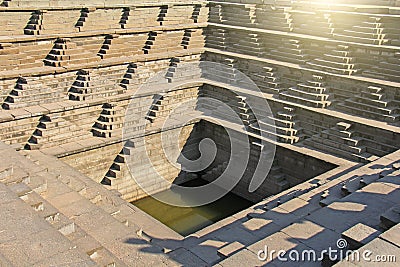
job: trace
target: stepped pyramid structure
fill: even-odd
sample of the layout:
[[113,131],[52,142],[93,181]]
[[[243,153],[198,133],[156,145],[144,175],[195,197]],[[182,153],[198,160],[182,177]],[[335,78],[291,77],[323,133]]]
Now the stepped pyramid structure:
[[[400,0],[331,0],[200,0],[188,1],[74,0],[1,0],[0,6],[0,266],[282,266],[398,266],[400,256]],[[315,252],[316,259],[281,259],[286,255],[301,254]],[[212,196],[216,192],[223,192],[218,200],[195,205],[199,198]],[[166,195],[184,207],[157,202],[155,198]],[[354,256],[369,253],[372,261]],[[285,255],[268,254],[272,251],[285,251]],[[328,253],[332,249],[341,254],[334,257]],[[161,213],[164,219],[149,214]]]

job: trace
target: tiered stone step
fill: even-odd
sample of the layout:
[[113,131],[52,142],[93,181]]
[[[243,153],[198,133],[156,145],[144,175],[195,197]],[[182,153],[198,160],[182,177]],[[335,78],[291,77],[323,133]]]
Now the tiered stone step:
[[122,13],[121,19],[119,23],[122,29],[128,29],[137,27],[154,26],[159,26],[160,22],[158,21],[161,7],[137,7],[133,8],[129,7],[124,7]]
[[195,109],[195,104],[193,101],[193,106],[189,107],[185,104],[180,106],[181,103],[184,103],[197,98],[199,91],[198,87],[194,87],[190,88],[186,88],[181,90],[172,91],[165,93],[161,94],[157,94],[154,98],[153,104],[152,105],[146,116],[146,119],[153,123],[164,119],[169,116],[181,116]]
[[194,4],[193,11],[191,17],[193,19],[194,23],[204,23],[208,22],[208,18],[209,10],[207,6],[203,5],[196,4],[195,6]]
[[349,46],[345,45],[339,45],[330,52],[326,53],[322,57],[311,60],[306,63],[309,67],[327,72],[340,74],[345,75],[351,75],[357,73],[357,69],[355,64],[355,60],[352,56]]
[[184,32],[183,38],[181,43],[181,47],[182,45],[184,49],[188,49],[203,48],[205,44],[205,41],[202,29],[186,29]]
[[344,111],[357,115],[364,117],[391,122],[399,121],[400,117],[400,108],[397,102],[389,99],[388,100],[384,91],[381,87],[370,86],[365,90],[361,91],[361,94],[358,95],[349,99],[344,100],[344,103],[338,103],[337,107]]
[[328,107],[332,102],[328,99],[330,95],[329,95],[326,87],[324,87],[324,78],[321,76],[313,75],[313,80],[309,80],[305,83],[299,83],[296,87],[292,87],[285,91],[280,92],[279,95],[280,98],[293,102],[302,104],[308,106],[319,108],[324,108]]
[[305,48],[301,41],[296,39],[291,39],[284,38],[276,40],[272,39],[273,40],[264,39],[264,43],[268,43],[271,48],[268,52],[270,58],[286,62],[294,63],[299,64],[304,64],[308,60],[308,56],[305,52]]
[[27,12],[13,11],[9,10],[11,11],[3,12],[0,18],[0,23],[2,26],[0,30],[0,36],[9,36],[20,35],[24,34],[24,29],[26,26],[26,22],[29,21],[29,20],[31,16],[31,12]]
[[333,24],[332,20],[329,13],[327,13],[316,11],[308,11],[306,7],[301,7],[301,9],[295,9],[290,11],[292,22],[293,32],[310,35],[328,37],[332,37],[333,31],[334,31]]
[[19,77],[14,88],[9,94],[4,101],[2,105],[2,109],[14,109],[24,107],[44,104],[48,104],[48,103],[66,100],[66,96],[64,90],[55,90],[42,82],[43,81],[32,79],[28,79]]
[[218,23],[222,23],[222,5],[218,4],[214,4],[216,5],[210,5],[209,10],[209,22]]
[[89,37],[91,36],[74,38],[73,40],[75,44],[76,42],[77,47],[78,47],[87,52],[87,53],[91,53],[93,55],[97,55],[102,46],[104,42],[104,36],[102,36],[97,35],[95,36]]
[[[165,70],[169,68],[171,63],[170,59],[159,59],[161,60],[150,61],[144,62],[146,63],[141,62],[133,63],[129,64],[126,71],[124,75],[122,75],[122,80],[117,82],[122,88],[127,89],[137,89],[139,85],[145,83],[149,78],[158,73],[165,72]],[[195,62],[199,60],[200,56],[201,55],[197,54],[193,55],[179,57],[175,57],[183,63],[186,62]]]
[[368,17],[354,15],[351,22],[349,16],[344,16],[340,13],[336,14],[332,14],[335,25],[335,29],[334,38],[340,40],[348,42],[363,43],[371,44],[376,45],[382,45],[388,43],[388,41],[385,37],[384,30],[384,26],[381,22],[382,17],[376,17],[372,16]]
[[121,9],[119,8],[100,9],[92,8],[82,8],[81,11],[80,17],[76,25],[80,32],[88,31],[101,30],[106,30],[119,28],[119,24],[121,17]]
[[294,108],[284,107],[283,111],[278,111],[276,117],[270,117],[265,120],[259,120],[258,125],[254,124],[250,125],[250,129],[254,132],[260,134],[262,132],[268,136],[275,136],[278,142],[293,144],[298,142],[302,140],[306,137],[303,133],[303,128],[300,127],[300,122],[297,118]]
[[290,13],[291,9],[290,7],[277,6],[273,8],[269,6],[257,6],[256,11],[257,26],[266,29],[279,31],[290,32],[293,30],[293,26],[292,22],[293,20]]
[[204,78],[206,78],[224,83],[231,84],[237,84],[243,76],[238,69],[238,64],[236,59],[232,58],[224,58],[223,62],[220,63],[224,65],[217,65],[212,68],[211,73],[207,72],[209,70],[207,69],[202,69],[202,73]]
[[163,16],[159,16],[160,25],[170,25],[185,24],[189,24],[194,22],[192,18],[193,10],[193,6],[189,5],[185,6],[174,6],[170,7],[166,6],[161,7],[160,15],[163,14],[161,15]]
[[42,116],[36,129],[26,144],[25,149],[31,150],[55,146],[64,144],[79,140],[82,141],[91,137],[92,135],[90,132],[75,124],[63,118],[58,115],[45,115]]
[[[74,242],[68,238],[76,229],[74,223],[64,215],[59,213],[57,209],[42,198],[38,193],[47,191],[45,182],[43,182],[44,189],[39,190],[29,181],[16,179],[18,175],[10,175],[4,178],[4,172],[1,172],[2,180],[0,187],[4,195],[2,200],[4,205],[9,203],[14,207],[9,211],[9,215],[14,219],[7,221],[15,226],[12,239],[3,241],[3,245],[14,246],[21,242],[29,242],[31,245],[24,248],[24,253],[37,253],[35,247],[40,246],[42,252],[46,251],[48,253],[40,253],[36,255],[34,260],[28,257],[20,258],[7,251],[3,251],[1,261],[3,265],[23,265],[34,261],[39,264],[46,265],[51,265],[51,260],[61,261],[58,257],[57,253],[63,255],[62,261],[70,264],[82,264],[91,265],[96,263],[83,251],[81,247],[72,249]],[[40,223],[42,230],[38,232],[37,228]],[[12,264],[8,260],[6,263],[5,258],[12,259]],[[49,245],[49,236],[51,236],[52,241]],[[33,180],[38,181],[38,175]]]
[[179,80],[188,80],[186,81],[192,80],[192,81],[200,78],[202,74],[199,64],[200,64],[200,56],[193,56],[189,58],[171,58],[169,66],[165,75],[165,77],[169,83]]
[[269,93],[277,94],[278,93],[282,90],[283,86],[282,85],[281,80],[276,74],[276,70],[272,67],[262,65],[252,64],[248,64],[248,66],[246,70],[242,70],[250,77],[251,80],[255,82],[262,92]]
[[303,144],[337,155],[356,161],[367,163],[376,159],[377,157],[367,152],[367,147],[363,143],[363,138],[357,137],[357,133],[350,129],[352,125],[348,123],[340,122],[335,126],[330,129],[322,131],[322,133],[314,135],[310,138],[305,140]]
[[263,56],[265,52],[262,38],[260,38],[259,34],[255,33],[249,33],[242,31],[234,31],[236,32],[231,31],[228,36],[229,36],[229,43],[231,44],[228,49],[228,51],[232,51],[237,53],[246,54],[254,56]]
[[178,58],[171,58],[170,63],[170,64],[165,75],[165,77],[169,83],[171,83],[175,73],[177,70],[178,65],[180,61],[180,59]]
[[274,162],[269,173],[268,174],[267,178],[268,184],[268,193],[272,195],[277,194],[289,188],[290,188],[290,184],[288,180],[287,179],[287,175],[285,174],[284,173],[282,168],[278,165],[277,161],[274,161]]
[[78,71],[76,80],[68,92],[69,99],[78,101],[82,100],[86,100],[85,96],[86,94],[90,94],[90,79],[91,79],[89,71],[83,70],[79,70],[81,71]]
[[130,141],[126,141],[122,149],[119,153],[115,158],[112,164],[102,180],[101,179],[101,184],[109,186],[112,186],[113,184],[118,178],[122,178],[129,174],[129,172],[128,168],[126,164],[126,156],[131,154],[131,151],[134,146],[133,142]]
[[362,75],[366,76],[371,77],[379,79],[386,79],[391,81],[400,82],[400,52],[396,52],[394,56],[395,57],[391,57],[387,58],[387,61],[383,61],[376,65],[377,66],[372,66],[371,69],[365,70]]
[[254,26],[256,22],[256,5],[254,4],[248,4],[244,5],[222,5],[222,23],[231,25],[240,26],[254,27]]
[[244,126],[248,127],[251,123],[255,122],[255,116],[253,111],[249,106],[246,101],[246,96],[237,95],[232,92],[222,88],[212,86],[207,84],[202,86],[202,96],[208,98],[215,99],[226,104],[228,106],[220,105],[219,106],[218,102],[210,101],[204,101],[197,104],[197,109],[206,114],[220,119],[240,124],[241,122]]
[[[124,154],[120,153],[116,156],[111,168],[106,170],[107,175],[103,177],[103,184],[107,185],[107,189],[115,189],[122,193],[125,200],[130,202],[144,197],[150,194],[166,190],[170,185],[170,183],[155,182],[153,173],[148,168],[154,168],[156,172],[166,180],[172,183],[182,170],[171,165],[168,159],[164,157],[160,157],[159,151],[160,147],[160,134],[155,135],[148,136],[143,140],[135,140],[134,145],[128,145],[129,152],[126,150]],[[186,129],[177,129],[182,132],[183,137],[179,136],[179,144],[185,143],[184,137],[187,139],[191,132]],[[144,162],[142,158],[149,157],[149,161]],[[129,159],[129,169],[126,163]],[[147,192],[143,191],[144,188]]]
[[28,118],[30,119],[19,121],[17,124],[15,121],[5,122],[2,123],[2,131],[0,131],[0,139],[7,144],[12,145],[16,148],[20,149],[29,139],[36,128],[38,123],[37,118]]
[[183,38],[184,30],[177,30],[179,31],[157,32],[149,32],[147,39],[143,48],[144,54],[155,53],[166,53],[172,50],[178,51],[184,48],[180,45]]
[[136,55],[143,54],[142,48],[147,39],[147,34],[133,34],[131,35],[107,35],[101,48],[98,54],[102,59],[105,59],[117,57],[127,57]]
[[139,83],[132,80],[137,76],[138,72],[138,66],[140,66],[136,63],[130,63],[128,66],[127,70],[123,77],[122,81],[120,82],[120,86],[124,88],[124,89],[128,89],[128,87],[135,85],[139,85]]
[[246,101],[246,97],[238,95],[237,97],[236,95],[237,103],[234,110],[238,113],[242,121],[245,126],[250,126],[254,123],[256,119],[254,114],[250,107],[247,103]]
[[[141,211],[134,208],[115,194],[54,157],[48,156],[38,151],[24,153],[25,157],[19,154],[10,154],[6,153],[22,164],[16,168],[13,176],[1,181],[21,199],[14,203],[18,212],[11,217],[21,221],[22,225],[18,238],[14,238],[12,243],[20,244],[21,240],[25,240],[29,237],[33,237],[24,251],[38,254],[32,259],[25,258],[12,262],[17,265],[25,264],[29,262],[45,266],[63,263],[70,265],[126,266],[138,264],[139,259],[131,259],[132,246],[122,240],[131,234],[151,230],[145,226],[148,220]],[[29,179],[21,179],[21,174],[26,173],[26,169],[37,170]],[[11,159],[4,157],[0,160],[6,165],[12,165]],[[166,258],[158,255],[156,260],[153,255],[151,260],[166,262]],[[31,234],[41,224],[42,234]],[[110,231],[99,231],[105,224],[109,227]],[[34,243],[41,249],[41,253],[31,247]],[[24,204],[30,211],[20,209],[20,203]],[[140,264],[144,264],[150,260],[141,258]],[[135,238],[145,241],[139,233]],[[46,246],[49,242],[49,236],[52,241],[50,245]]]
[[72,33],[78,31],[78,28],[75,27],[78,17],[79,18],[80,14],[79,10],[38,10],[33,12],[24,30],[24,33],[30,35],[56,34],[65,33]]
[[68,92],[68,96],[70,100],[79,101],[83,101],[96,99],[98,97],[107,97],[123,93],[125,89],[118,85],[121,75],[121,70],[111,71],[113,70],[103,70],[105,71],[94,70],[90,72],[86,70],[81,70],[77,72],[77,76],[75,81],[71,87]]
[[68,39],[59,38],[55,41],[52,49],[44,61],[45,65],[56,67],[61,67],[69,65],[86,64],[99,61],[101,59],[94,54],[89,53],[84,50],[75,43]]
[[[34,45],[30,43],[25,45],[21,45],[8,43],[0,43],[0,71],[24,69],[43,67],[43,62],[41,61],[44,57],[43,54],[48,53],[49,45]],[[36,59],[40,56],[40,60]]]
[[224,50],[226,50],[228,46],[227,41],[228,34],[228,30],[222,28],[212,27],[208,27],[205,31],[206,35],[206,47]]
[[123,107],[116,105],[118,104],[111,103],[109,104],[107,103],[103,105],[103,108],[99,117],[95,122],[92,128],[92,132],[94,136],[103,137],[103,138],[112,137],[115,135],[115,132],[123,127],[124,114],[125,110]]

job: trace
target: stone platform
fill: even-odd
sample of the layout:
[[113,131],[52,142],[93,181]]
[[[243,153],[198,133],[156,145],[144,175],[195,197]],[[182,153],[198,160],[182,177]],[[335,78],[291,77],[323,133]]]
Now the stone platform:
[[[355,253],[370,250],[376,255],[394,256],[400,261],[399,245],[400,76],[400,2],[396,0],[321,1],[259,0],[201,1],[59,0],[2,0],[0,4],[0,177],[1,207],[0,226],[0,266],[150,266],[240,266],[279,266],[285,264],[275,256],[261,262],[256,255],[267,246],[271,250],[302,251],[312,249],[318,253],[337,246],[336,241],[342,238]],[[228,165],[230,150],[226,129],[247,139],[250,150],[250,159],[243,177],[232,192],[254,202],[253,206],[188,236],[181,236],[129,203],[169,188],[169,183],[179,183],[200,177],[213,182]],[[188,173],[179,157],[168,158],[160,148],[170,151],[177,150],[192,159],[199,157],[199,142],[206,137],[216,140],[219,153],[215,161],[202,172]],[[255,192],[248,192],[249,179],[264,152],[263,141],[276,146],[276,155],[265,183]],[[358,262],[351,258],[331,261],[326,254],[316,262],[285,263],[300,266],[374,266],[375,262]],[[135,182],[126,161],[131,161],[136,178],[145,181],[145,191]],[[203,104],[204,96],[223,103],[232,113],[217,105]],[[156,183],[155,173],[162,176],[168,183]],[[204,62],[216,63],[214,68],[200,68]],[[393,262],[385,262],[384,266],[398,266]],[[222,122],[225,128],[216,125],[215,121]]]

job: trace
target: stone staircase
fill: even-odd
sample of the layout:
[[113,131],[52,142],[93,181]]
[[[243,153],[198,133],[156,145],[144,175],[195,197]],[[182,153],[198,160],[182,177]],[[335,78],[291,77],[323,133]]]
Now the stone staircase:
[[157,32],[153,31],[149,32],[145,44],[142,49],[144,54],[155,53],[166,53],[173,49],[178,51],[185,48],[180,45],[182,41],[184,32],[183,30],[176,30],[178,31],[161,32]]
[[31,35],[39,35],[43,27],[43,12],[39,10],[35,11],[33,11],[31,16],[24,30],[24,34]]
[[79,10],[67,10],[69,11],[61,10],[51,10],[50,12],[46,10],[37,10],[33,11],[28,23],[24,29],[24,34],[29,35],[59,34],[62,33],[71,33],[79,30],[75,27],[77,18],[79,17]]
[[265,53],[265,51],[263,41],[259,34],[255,33],[249,33],[242,31],[238,31],[236,32],[232,32],[228,35],[229,41],[232,45],[226,50],[230,51],[243,54],[244,53],[249,55],[263,57]]
[[177,70],[178,65],[180,61],[180,59],[178,58],[171,58],[170,63],[170,64],[165,75],[166,80],[167,78],[168,83],[171,83],[175,73]]
[[254,114],[250,107],[246,101],[246,98],[247,97],[238,95],[236,96],[237,104],[233,107],[236,112],[237,112],[243,123],[245,127],[249,127],[250,126],[254,123],[256,119]]
[[168,68],[164,77],[167,79],[168,83],[176,82],[189,81],[195,81],[201,78],[202,72],[201,67],[199,62],[200,58],[197,56],[193,56],[189,58],[171,58]]
[[358,69],[356,68],[355,59],[352,55],[349,45],[337,45],[336,47],[332,47],[332,51],[324,54],[320,58],[313,59],[306,63],[310,68],[338,74],[347,75],[352,75],[357,73]]
[[361,91],[361,93],[349,99],[345,99],[343,103],[338,103],[337,106],[339,109],[349,113],[373,119],[390,122],[395,122],[399,121],[400,117],[400,111],[399,102],[392,99],[388,99],[384,89],[380,87],[374,86],[368,86],[367,88]]
[[[25,69],[43,67],[42,55],[43,56],[48,53],[49,47],[50,46],[46,44],[42,45],[28,45],[24,47],[20,47],[19,45],[14,45],[11,43],[0,43],[0,71],[18,70]],[[35,54],[31,53],[34,52]]]
[[[15,228],[12,239],[3,240],[9,245],[18,246],[25,252],[33,256],[16,258],[14,252],[3,250],[1,255],[13,260],[13,264],[20,265],[34,263],[45,266],[60,264],[87,266],[130,266],[136,264],[163,262],[169,261],[166,257],[161,255],[149,258],[132,259],[132,245],[124,242],[128,237],[147,242],[142,236],[143,227],[147,233],[152,231],[147,226],[152,220],[139,210],[108,190],[54,157],[48,156],[38,151],[30,151],[19,154],[0,143],[2,152],[19,162],[19,166],[14,166],[11,159],[3,155],[0,176],[0,186],[3,193],[3,203],[13,204],[8,222],[13,224]],[[170,230],[165,229],[164,234],[176,238]],[[21,246],[21,242],[29,242],[26,246]],[[25,172],[29,167],[30,175]],[[160,251],[163,250],[156,245]]]
[[146,42],[147,37],[145,34],[125,35],[119,35],[113,34],[105,36],[104,42],[98,54],[102,58],[100,59],[105,59],[117,57],[127,57],[136,55],[143,54],[142,48],[144,43]]
[[213,68],[210,74],[207,69],[202,69],[203,77],[210,79],[214,81],[225,83],[231,85],[244,85],[247,81],[245,80],[243,75],[239,69],[238,60],[235,58],[229,57],[225,57],[221,63],[224,66],[217,65]]
[[39,123],[36,128],[32,135],[25,146],[25,149],[31,150],[35,150],[73,142],[78,140],[82,141],[90,138],[92,134],[81,127],[65,119],[58,115],[45,115],[40,118]]
[[94,124],[91,130],[94,136],[106,138],[117,136],[116,132],[123,127],[124,114],[125,110],[124,108],[120,106],[116,103],[107,103],[103,104],[103,108],[100,115]]
[[119,23],[122,29],[126,29],[138,27],[143,26],[160,26],[159,18],[161,7],[154,6],[156,7],[124,7],[122,11],[122,15]]
[[94,100],[99,97],[108,97],[121,94],[126,90],[119,86],[118,83],[122,74],[121,73],[121,69],[117,68],[116,70],[111,69],[101,70],[79,70],[76,74],[76,79],[68,91],[68,96],[69,100],[78,101],[87,101]]
[[250,125],[251,131],[258,134],[261,134],[261,130],[265,134],[269,136],[274,135],[278,142],[293,144],[303,140],[306,137],[303,133],[303,128],[301,128],[300,123],[295,113],[295,109],[290,107],[284,107],[282,111],[278,111],[275,117],[269,117],[268,120],[259,120],[258,125],[254,124]]
[[254,4],[249,4],[242,6],[226,5],[222,5],[222,23],[231,25],[240,26],[254,27],[256,23],[256,5]]
[[279,93],[279,98],[292,102],[297,103],[308,106],[318,108],[324,108],[328,107],[331,103],[331,99],[329,99],[330,95],[328,94],[328,90],[325,86],[324,78],[323,76],[313,75],[311,79],[306,81],[306,83],[300,83],[294,87],[290,87],[287,91],[283,91]]
[[216,4],[214,5],[210,5],[209,10],[209,14],[208,18],[209,22],[217,23],[221,23],[222,21],[222,5],[220,4]]
[[[199,87],[192,87],[190,88],[186,88],[182,90],[170,91],[166,93],[162,93],[154,95],[152,104],[146,116],[145,117],[150,123],[154,123],[160,120],[164,120],[168,117],[181,116],[190,112],[194,110],[196,106],[194,102],[192,103],[190,101],[195,100],[199,93]],[[193,104],[191,107],[186,105],[180,106],[180,103],[184,103],[189,102],[189,104]]]
[[189,24],[194,22],[194,20],[192,19],[194,8],[192,5],[172,6],[170,7],[166,5],[161,7],[160,12],[159,19],[160,25],[168,25]]
[[339,14],[333,16],[333,20],[335,23],[335,29],[334,38],[343,41],[349,42],[364,43],[376,45],[385,45],[389,40],[385,39],[384,26],[381,22],[382,18],[373,16],[367,17],[359,17],[355,16],[353,21],[347,21],[341,18]]
[[308,59],[308,55],[306,54],[306,50],[304,45],[301,40],[295,39],[282,39],[279,38],[275,39],[264,39],[264,43],[269,43],[270,51],[268,51],[268,57],[276,60],[298,64],[303,65]]
[[140,82],[138,76],[137,78],[138,74],[140,65],[137,63],[130,63],[127,68],[127,70],[123,77],[123,78],[119,84],[122,88],[127,89],[132,86],[136,85],[139,86]]
[[228,30],[221,28],[214,27],[208,26],[205,31],[206,35],[205,43],[206,47],[211,48],[225,50],[227,49],[228,45],[227,36],[228,38]]
[[80,32],[92,31],[99,30],[106,30],[115,29],[119,23],[121,16],[121,10],[122,9],[118,8],[98,9],[89,7],[90,8],[82,8],[80,16],[75,26]]
[[59,38],[54,42],[54,46],[44,61],[45,65],[56,67],[63,67],[68,65],[85,64],[91,63],[99,61],[99,57],[88,52],[87,52],[79,47],[73,42],[69,39],[65,38]]
[[130,172],[126,164],[126,156],[131,154],[131,151],[134,146],[133,142],[129,141],[126,141],[122,149],[118,154],[113,161],[113,162],[109,169],[101,181],[101,184],[109,186],[114,186],[115,188],[115,183],[118,178],[123,178],[127,176],[130,176]]
[[66,99],[64,92],[61,90],[55,90],[52,88],[47,86],[47,84],[43,84],[41,81],[28,78],[19,77],[16,82],[14,89],[13,88],[5,99],[2,105],[3,109],[11,110],[24,107],[36,105],[46,104],[50,102],[57,101],[62,101]]
[[276,160],[272,165],[271,169],[268,174],[268,176],[266,180],[267,186],[268,187],[267,192],[271,195],[277,194],[281,192],[290,188],[290,184],[287,179],[287,175],[285,175],[282,169],[278,164]]
[[290,12],[293,22],[292,21],[293,32],[303,34],[320,36],[325,37],[332,37],[333,31],[334,33],[334,28],[332,20],[330,14],[322,11],[307,10],[307,6],[303,6],[298,9],[291,10]]
[[157,117],[158,116],[163,116],[161,117],[168,116],[169,112],[167,109],[166,111],[164,105],[165,107],[164,100],[165,94],[158,94],[154,96],[153,104],[152,104],[148,113],[146,116],[146,119],[150,121],[150,123],[154,123]]
[[323,131],[319,134],[314,135],[310,138],[305,140],[304,144],[327,152],[336,155],[355,161],[366,163],[376,160],[378,157],[372,154],[368,153],[367,147],[364,143],[363,138],[359,137],[357,132],[351,129],[352,125],[348,123],[342,122],[338,122],[336,126],[329,129]]
[[91,84],[90,86],[91,81],[90,72],[86,70],[81,70],[77,72],[77,77],[75,81],[71,87],[68,92],[68,97],[70,100],[79,101],[85,101],[86,99],[86,95],[90,94],[91,92]]
[[255,83],[262,92],[276,94],[282,91],[282,85],[280,77],[277,77],[277,72],[275,68],[269,66],[249,64],[247,68],[242,70],[250,79],[255,82]]
[[205,43],[203,32],[203,30],[201,29],[185,29],[181,45],[184,49],[191,49],[200,48],[204,47]]
[[270,6],[257,6],[256,10],[257,26],[263,28],[267,28],[271,30],[281,31],[286,32],[291,32],[293,29],[293,20],[290,13],[291,9],[290,7],[280,6],[275,6],[274,8]]
[[208,9],[207,7],[202,5],[196,5],[198,4],[194,5],[193,10],[191,17],[192,20],[193,18],[194,23],[204,23],[208,21]]

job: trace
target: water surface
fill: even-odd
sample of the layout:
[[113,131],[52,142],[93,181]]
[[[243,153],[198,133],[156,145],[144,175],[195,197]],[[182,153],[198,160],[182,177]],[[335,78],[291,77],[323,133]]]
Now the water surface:
[[[214,223],[220,220],[236,213],[246,208],[250,207],[253,203],[232,193],[229,193],[213,203],[197,207],[178,207],[166,204],[157,200],[150,196],[131,203],[136,206],[156,219],[180,234],[186,236]],[[183,186],[191,187],[203,185],[208,182],[200,179],[197,179],[184,184]],[[190,203],[190,196],[180,196],[185,203]],[[166,190],[155,195],[164,194],[177,194],[170,190]]]

